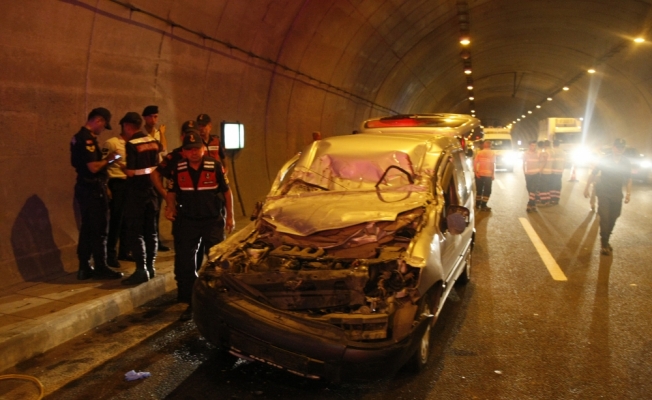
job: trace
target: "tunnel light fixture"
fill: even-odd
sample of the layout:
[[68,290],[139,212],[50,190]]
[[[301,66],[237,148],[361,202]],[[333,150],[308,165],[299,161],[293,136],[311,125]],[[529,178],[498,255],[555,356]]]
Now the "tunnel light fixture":
[[473,101],[474,99],[473,95],[472,97],[471,95],[469,98],[470,101]]
[[564,91],[568,91],[569,89],[569,87],[565,86],[562,88]]
[[471,110],[471,113],[475,113],[475,110]]
[[634,42],[638,43],[642,43],[646,41],[645,40],[643,37],[638,37],[634,39]]
[[532,114],[532,111],[528,110],[527,112],[528,114]]
[[521,119],[519,118],[517,118],[517,121],[521,121]]
[[244,125],[238,122],[230,122],[224,121],[221,123],[223,143],[224,149],[229,150],[238,150],[244,148],[244,136],[245,132]]
[[550,96],[549,98],[548,96],[547,101],[552,101],[553,100]]
[[541,107],[541,105],[536,105],[536,108],[540,109]]
[[589,68],[587,72],[590,74],[594,74],[596,71],[595,69],[591,68],[590,70]]
[[472,85],[468,85],[467,88],[469,90],[473,90],[473,86]]
[[468,68],[468,67],[464,69],[464,73],[468,75],[470,75],[472,72],[471,68]]
[[464,35],[460,37],[460,44],[462,44],[464,46],[468,46],[470,43],[470,37],[468,35]]

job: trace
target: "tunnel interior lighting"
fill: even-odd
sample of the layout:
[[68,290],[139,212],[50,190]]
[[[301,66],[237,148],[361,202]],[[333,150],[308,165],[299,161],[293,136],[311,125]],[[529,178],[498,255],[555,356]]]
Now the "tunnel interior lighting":
[[549,98],[548,96],[547,101],[552,101],[553,100],[550,96]]
[[540,109],[541,107],[541,105],[536,105],[536,108]]
[[470,101],[473,101],[474,99],[473,95],[472,97],[471,95],[469,98]]
[[465,74],[470,75],[472,72],[473,71],[469,68],[465,68],[464,71]]
[[634,39],[634,42],[638,43],[642,43],[645,42],[645,39],[641,37],[638,37]]
[[473,90],[473,86],[472,85],[468,85],[470,86],[467,86],[468,91],[469,90]]
[[462,36],[460,39],[460,44],[462,44],[464,46],[468,46],[470,43],[470,37],[466,36]]
[[568,91],[569,89],[569,87],[565,86],[563,88],[564,91]]
[[596,72],[596,70],[592,68],[590,70],[589,68],[587,72],[590,74],[592,74]]
[[527,112],[528,114],[532,114],[532,111],[528,110]]
[[222,125],[222,136],[224,143],[224,149],[229,150],[236,150],[244,148],[244,125],[238,122],[229,122],[223,121],[221,125]]

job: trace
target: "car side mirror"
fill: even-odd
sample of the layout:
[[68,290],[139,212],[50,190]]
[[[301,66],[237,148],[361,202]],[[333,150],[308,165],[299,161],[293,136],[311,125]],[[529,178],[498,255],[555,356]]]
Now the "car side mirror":
[[446,218],[448,230],[451,234],[456,235],[463,233],[468,226],[470,221],[470,210],[464,207],[455,205],[447,206],[447,216]]

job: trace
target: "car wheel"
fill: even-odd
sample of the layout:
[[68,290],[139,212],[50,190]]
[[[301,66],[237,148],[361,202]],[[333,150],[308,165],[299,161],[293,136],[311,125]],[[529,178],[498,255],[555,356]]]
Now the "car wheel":
[[472,246],[467,253],[466,257],[465,258],[465,264],[463,272],[462,272],[457,281],[461,284],[465,284],[469,282],[471,280],[472,258]]
[[[429,358],[430,348],[431,329],[434,324],[435,320],[433,318],[432,323],[428,324],[419,341],[417,349],[408,362],[409,369],[419,372],[423,370],[427,364]],[[436,313],[432,304],[433,300],[431,295],[426,295],[422,299],[417,316],[419,316],[425,313],[436,315]]]

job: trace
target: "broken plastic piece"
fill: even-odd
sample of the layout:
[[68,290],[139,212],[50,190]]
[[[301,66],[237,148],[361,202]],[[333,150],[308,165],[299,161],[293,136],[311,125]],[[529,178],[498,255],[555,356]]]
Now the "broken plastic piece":
[[150,372],[141,371],[143,372],[135,372],[133,369],[125,374],[125,378],[127,381],[131,381],[141,379],[143,379],[151,376]]

